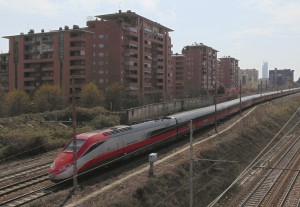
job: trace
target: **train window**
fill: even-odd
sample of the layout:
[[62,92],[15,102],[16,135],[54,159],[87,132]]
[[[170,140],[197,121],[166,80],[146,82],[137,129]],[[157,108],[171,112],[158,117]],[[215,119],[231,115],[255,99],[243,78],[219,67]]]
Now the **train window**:
[[82,156],[84,156],[96,148],[103,143],[105,142],[99,142],[95,144],[90,147]]
[[[73,151],[73,143],[72,139],[66,147],[65,147],[64,151]],[[77,139],[76,142],[76,146],[77,150],[82,146],[85,141],[86,140]]]

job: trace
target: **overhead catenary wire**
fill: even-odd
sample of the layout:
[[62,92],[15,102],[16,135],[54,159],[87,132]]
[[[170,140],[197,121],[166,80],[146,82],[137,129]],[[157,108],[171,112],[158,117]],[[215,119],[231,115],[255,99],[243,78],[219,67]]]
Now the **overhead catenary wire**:
[[[77,206],[78,205],[82,203],[88,199],[100,194],[112,187],[116,186],[116,185],[120,184],[121,181],[118,180],[112,184],[101,189],[92,193],[92,194],[85,197],[68,206],[69,207]],[[220,132],[221,135],[223,133],[230,129],[243,119],[253,112],[257,107],[258,106],[255,106],[246,114],[233,123],[225,129]],[[184,148],[179,150],[166,157],[163,158],[159,161],[160,163],[173,157],[187,150],[188,148],[186,147]],[[195,146],[202,143],[212,139],[216,137],[217,135],[218,134],[214,134],[209,137],[202,140],[198,140],[198,141],[194,143],[194,147]],[[144,169],[133,172],[130,176],[126,176],[126,179],[128,179],[146,170],[145,167]]]
[[[219,196],[208,205],[208,207],[213,207],[223,196],[229,190],[248,172],[251,168],[259,162],[259,159],[258,159],[262,154],[271,144],[283,130],[290,122],[298,112],[300,110],[300,106],[294,113],[291,117],[278,132],[270,141],[261,151],[253,160],[242,172],[232,183],[232,184],[227,187]],[[289,130],[283,138],[300,123],[300,121]],[[278,144],[279,143],[277,143],[274,147]]]
[[[21,155],[34,150],[41,147],[46,146],[46,144],[42,144],[44,145],[40,145],[36,147],[32,148],[20,153],[7,157],[0,159],[0,163],[4,161],[6,161],[17,156]],[[66,122],[70,122],[68,121],[63,121]]]

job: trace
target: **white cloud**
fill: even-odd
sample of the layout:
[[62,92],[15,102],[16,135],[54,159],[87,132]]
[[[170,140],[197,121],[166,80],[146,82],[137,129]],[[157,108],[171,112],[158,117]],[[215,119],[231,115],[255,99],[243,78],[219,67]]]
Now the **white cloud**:
[[295,2],[293,3],[287,4],[281,7],[275,12],[273,12],[274,19],[274,23],[275,22],[279,24],[283,24],[288,25],[295,26],[299,27],[300,17],[300,2]]
[[299,26],[300,18],[300,1],[294,0],[244,0],[242,4],[246,9],[250,9],[250,10],[262,12],[263,14],[268,15],[271,19],[271,24],[274,25],[282,26],[283,25],[289,27],[289,26],[293,27],[290,29],[296,29],[300,31],[300,24]]

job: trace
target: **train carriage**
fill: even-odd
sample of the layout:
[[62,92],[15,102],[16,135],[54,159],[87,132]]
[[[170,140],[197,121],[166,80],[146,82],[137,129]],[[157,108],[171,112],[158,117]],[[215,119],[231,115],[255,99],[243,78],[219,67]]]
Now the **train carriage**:
[[[241,109],[244,109],[258,103],[298,92],[299,88],[277,92],[271,92],[249,96],[241,98],[241,105],[239,99],[221,103],[217,105],[217,110],[215,113],[215,105],[179,113],[169,116],[131,125],[121,125],[102,130],[98,130],[77,135],[76,137],[77,143],[77,157],[78,173],[82,172],[93,167],[107,163],[116,161],[122,158],[133,156],[142,152],[148,151],[153,148],[164,143],[177,139],[190,132],[189,131],[188,121],[192,120],[194,129],[196,130],[214,122],[217,119],[221,119],[229,116],[237,112]],[[62,180],[73,176],[73,143],[71,140],[59,154],[52,164],[50,168],[49,176],[51,180],[56,181]]]

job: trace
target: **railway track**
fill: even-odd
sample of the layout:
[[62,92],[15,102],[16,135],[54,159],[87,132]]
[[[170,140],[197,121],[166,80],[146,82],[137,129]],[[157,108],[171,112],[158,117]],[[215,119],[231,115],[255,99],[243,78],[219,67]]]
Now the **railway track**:
[[284,194],[280,200],[279,204],[275,206],[281,207],[288,206],[300,206],[300,198],[299,194],[300,190],[300,171],[297,171],[292,178],[288,185],[288,187]]
[[[18,206],[45,195],[49,194],[49,192],[41,190],[45,185],[49,185],[49,179],[47,170],[48,170],[51,163],[48,161],[43,163],[33,164],[25,167],[21,167],[14,171],[11,170],[7,172],[0,175],[0,180],[1,184],[0,189],[0,206]],[[34,192],[27,193],[30,189]]]
[[19,177],[34,173],[47,169],[50,167],[51,162],[45,162],[47,163],[37,164],[39,165],[25,166],[27,167],[17,169],[17,171],[10,171],[7,173],[0,175],[0,181],[2,184],[7,181],[13,179],[17,179]]
[[53,191],[57,191],[60,187],[57,186],[60,184],[51,184],[47,186],[30,192],[18,196],[2,202],[0,202],[0,206],[7,206],[11,207],[20,206],[37,199],[52,193]]
[[[268,198],[270,194],[263,196],[263,205],[259,205],[262,206],[280,206],[278,199],[274,199],[274,197],[280,198],[280,202],[285,202],[282,200],[288,200],[288,198],[283,198],[283,193],[281,192],[283,188],[286,189],[291,188],[290,192],[285,191],[287,197],[291,197],[291,199],[296,195],[298,200],[300,197],[300,186],[296,191],[291,189],[297,188],[297,184],[292,184],[297,181],[296,177],[292,181],[291,176],[297,176],[292,174],[298,173],[300,164],[297,164],[298,160],[300,157],[295,160],[290,162],[296,166],[289,165],[285,168],[276,166],[276,163],[283,158],[287,151],[291,150],[292,146],[299,141],[300,136],[298,137],[299,132],[298,125],[300,124],[300,120],[297,123],[287,127],[281,132],[286,131],[286,132],[275,145],[270,148],[265,148],[266,154],[257,157],[257,161],[253,162],[247,173],[240,177],[235,184],[239,188],[239,192],[231,195],[229,194],[220,202],[213,202],[208,206],[259,206],[252,203],[244,203],[247,199],[263,181],[268,175],[271,171],[283,172],[283,176],[277,179],[285,184],[281,183],[278,188],[278,183],[273,186],[273,190],[270,189],[271,195],[276,193],[276,196],[273,196],[273,200],[277,202],[272,202],[272,199]],[[274,190],[276,185],[278,190],[280,191]],[[284,183],[289,183],[289,186],[288,186]],[[294,193],[294,196],[290,196]],[[264,200],[269,200],[267,202]]]
[[[300,159],[298,155],[300,150],[300,135],[296,140],[274,165],[269,169],[267,170],[267,174],[260,180],[252,190],[246,197],[238,206],[274,206],[274,195],[278,197],[280,192],[278,190],[282,188],[282,183],[286,183],[285,181],[289,179],[291,176],[284,176],[284,169],[288,169],[290,165],[295,166],[295,161],[298,165],[299,159]],[[293,186],[295,181],[290,184]],[[272,202],[269,200],[273,200]]]
[[28,187],[33,185],[44,181],[49,180],[48,173],[44,173],[44,174],[32,177],[28,179],[23,180],[19,182],[17,182],[4,186],[0,187],[0,197],[9,193],[20,190],[21,189]]

